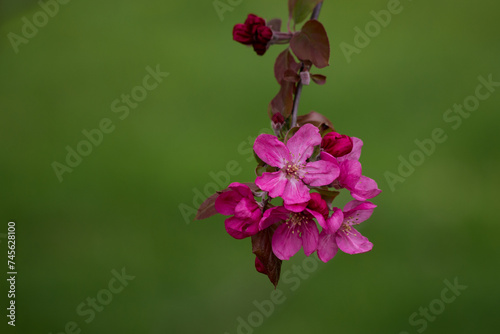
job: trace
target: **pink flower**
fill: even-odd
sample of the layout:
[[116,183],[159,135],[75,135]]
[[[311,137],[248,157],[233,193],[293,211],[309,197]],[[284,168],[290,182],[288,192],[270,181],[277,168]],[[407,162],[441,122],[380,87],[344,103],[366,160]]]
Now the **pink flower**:
[[264,19],[257,16],[253,14],[249,14],[244,24],[236,24],[233,29],[233,39],[245,45],[252,45],[254,49],[258,55],[263,55],[267,51],[268,45],[271,40],[273,36],[273,32],[270,28],[266,26],[266,22]]
[[266,134],[262,134],[258,136],[254,144],[254,150],[261,160],[271,166],[279,168],[281,170],[271,173],[267,172],[257,178],[255,183],[261,189],[269,192],[269,196],[274,198],[281,196],[286,207],[291,210],[298,212],[302,211],[305,207],[307,202],[311,199],[307,185],[315,187],[320,186],[327,185],[333,182],[339,174],[339,170],[337,162],[331,157],[334,160],[321,160],[307,163],[307,159],[311,157],[315,147],[321,143],[321,136],[317,127],[311,124],[305,124],[289,139],[286,145],[274,136]]
[[326,227],[325,219],[322,213],[313,210],[312,208],[319,208],[327,206],[325,202],[318,193],[312,193],[310,201],[304,211],[300,212],[294,212],[289,210],[282,206],[274,207],[266,210],[260,223],[260,229],[262,230],[276,223],[280,224],[275,231],[272,238],[272,248],[275,255],[282,260],[288,260],[303,247],[305,255],[309,256],[316,250],[318,245],[319,231],[313,219],[315,218],[321,226]]
[[217,198],[215,202],[215,208],[218,213],[225,215],[232,215],[232,217],[225,219],[225,225],[226,231],[233,237],[237,239],[242,239],[256,234],[259,230],[259,223],[262,215],[260,207],[255,200],[252,192],[247,185],[234,182],[227,187],[232,190],[221,193]]
[[340,162],[346,160],[354,160],[358,161],[360,157],[363,144],[363,142],[361,139],[354,137],[350,137],[353,143],[352,151],[345,155],[336,158]]
[[349,136],[345,135],[341,135],[335,132],[330,132],[325,135],[322,140],[321,145],[322,149],[326,152],[335,157],[340,157],[345,155],[351,152],[353,148],[353,141]]
[[[362,201],[373,198],[380,194],[381,192],[376,182],[370,178],[362,175],[362,168],[361,164],[358,160],[361,152],[362,141],[358,139],[358,146],[361,142],[361,146],[356,147],[356,151],[353,149],[351,153],[335,159],[330,155],[324,154],[327,152],[321,152],[320,157],[322,160],[337,161],[339,165],[339,177],[334,182],[335,188],[339,189],[344,188],[350,191],[352,197],[357,200]],[[350,158],[357,158],[355,160]]]
[[363,202],[354,200],[346,204],[343,211],[335,207],[332,216],[326,220],[326,228],[324,228],[319,237],[317,253],[320,260],[326,263],[335,256],[339,248],[344,252],[350,254],[355,254],[367,252],[371,250],[373,245],[368,239],[360,234],[353,226],[358,224],[366,220],[371,216],[376,205],[370,202]]

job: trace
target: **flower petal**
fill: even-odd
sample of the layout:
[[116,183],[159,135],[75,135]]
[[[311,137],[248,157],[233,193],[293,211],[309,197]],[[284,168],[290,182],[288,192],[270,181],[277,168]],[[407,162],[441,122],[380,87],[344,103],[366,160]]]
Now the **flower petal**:
[[319,236],[318,248],[317,249],[317,254],[320,260],[326,263],[334,257],[338,251],[338,247],[335,240],[336,236],[335,234],[328,234],[324,229]]
[[303,170],[305,173],[302,177],[303,182],[312,186],[321,186],[330,184],[339,176],[340,170],[337,163],[332,162],[324,160],[317,161],[308,163]]
[[278,140],[275,136],[267,134],[260,134],[256,139],[254,143],[253,148],[258,157],[269,165],[275,167],[282,168],[285,164],[290,158],[289,152],[287,148],[284,143]]
[[242,198],[247,198],[255,202],[253,194],[251,190],[247,185],[235,182],[228,185],[228,190],[220,194],[217,198],[215,202],[215,208],[218,213],[225,215],[235,215],[235,207],[238,205]]
[[234,215],[235,211],[235,208],[243,197],[238,193],[233,191],[227,191],[220,194],[217,198],[215,202],[215,208],[218,213],[225,215]]
[[329,214],[329,210],[328,206],[326,202],[321,196],[319,193],[314,192],[309,194],[311,198],[307,205],[308,208],[321,214],[322,214],[325,219],[327,218]]
[[359,161],[351,160],[345,160],[340,163],[340,174],[338,179],[341,186],[349,190],[354,189],[361,176],[362,170],[361,164]]
[[283,192],[281,196],[286,204],[295,204],[307,202],[310,200],[309,188],[300,180],[293,178],[289,178],[287,182]]
[[347,160],[353,160],[358,161],[360,157],[363,144],[363,141],[360,139],[355,137],[351,137],[351,138],[353,142],[353,147],[351,152],[343,156],[338,158],[339,162]]
[[333,234],[334,233],[340,228],[342,224],[344,219],[344,215],[341,209],[335,207],[332,214],[326,221],[325,233]]
[[306,208],[307,213],[308,212],[317,220],[321,227],[325,228],[325,226],[327,226],[323,215],[320,213],[316,211],[312,210],[308,208]]
[[344,214],[344,221],[349,221],[351,225],[356,225],[368,219],[372,215],[373,211],[377,206],[369,201],[364,202],[353,200],[355,201],[351,201],[345,205],[343,210]]
[[260,261],[257,256],[255,259],[255,267],[257,271],[266,275],[268,274],[267,270],[261,261]]
[[244,219],[250,219],[254,216],[254,212],[259,209],[258,205],[257,204],[254,200],[250,200],[247,198],[242,198],[238,204],[235,208],[235,215],[237,218]]
[[226,230],[233,238],[238,239],[242,239],[247,237],[250,236],[245,230],[247,226],[247,222],[244,220],[234,217],[230,217],[225,220],[225,226]]
[[282,206],[277,206],[279,207],[273,207],[265,211],[259,225],[260,230],[263,230],[274,224],[283,220],[286,220],[289,216],[290,212]]
[[381,191],[378,187],[377,182],[372,179],[365,176],[362,176],[351,191],[351,196],[357,200],[364,201],[375,197],[381,193]]
[[[302,224],[296,229],[300,231],[300,235],[302,239],[302,243],[305,255],[309,256],[317,250],[319,237],[319,232],[315,222],[312,220]],[[319,215],[321,218],[323,217]]]
[[326,152],[322,151],[320,153],[320,160],[324,160],[332,162],[337,164],[338,166],[338,159]]
[[308,206],[308,202],[303,202],[305,203],[291,204],[284,203],[284,207],[288,210],[294,212],[300,212],[304,211],[304,209]]
[[252,34],[248,27],[244,24],[236,24],[233,29],[233,38],[234,40],[243,44],[248,45],[252,44],[253,38]]
[[295,164],[301,164],[305,162],[312,154],[314,150],[314,146],[321,145],[321,136],[317,127],[311,124],[307,123],[300,127],[298,131],[289,139],[286,145],[290,152],[292,160]]
[[274,254],[281,260],[289,260],[291,256],[295,255],[302,246],[302,240],[298,232],[293,228],[289,228],[288,224],[283,223],[278,227],[274,233],[272,240],[272,246]]
[[352,227],[348,234],[340,230],[336,235],[336,241],[339,248],[344,252],[350,254],[355,254],[367,252],[373,248],[373,244],[367,238],[363,236],[355,229]]
[[255,184],[261,189],[269,192],[269,196],[273,198],[277,197],[282,196],[287,184],[290,183],[286,177],[285,173],[281,171],[271,173],[267,172],[263,173],[263,175],[256,178]]
[[251,189],[246,185],[241,183],[235,182],[233,182],[227,187],[235,191],[241,195],[243,197],[250,198],[248,199],[253,199],[254,197]]

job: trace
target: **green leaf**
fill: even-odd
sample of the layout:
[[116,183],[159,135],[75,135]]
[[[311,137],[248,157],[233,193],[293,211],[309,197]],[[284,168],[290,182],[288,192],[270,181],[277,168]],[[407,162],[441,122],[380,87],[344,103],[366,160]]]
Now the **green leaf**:
[[303,25],[302,31],[295,33],[290,42],[290,47],[299,60],[304,61],[309,60],[318,68],[323,68],[329,65],[330,51],[330,47],[328,37],[322,24],[316,20],[309,20]]
[[293,19],[295,24],[298,24],[304,21],[312,12],[315,6],[324,0],[289,0],[289,12],[292,8],[290,15]]

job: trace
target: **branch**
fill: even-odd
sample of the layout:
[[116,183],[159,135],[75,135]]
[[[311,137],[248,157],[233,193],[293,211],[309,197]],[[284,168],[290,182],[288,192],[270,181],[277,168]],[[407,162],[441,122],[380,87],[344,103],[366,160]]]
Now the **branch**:
[[[292,117],[291,128],[295,127],[297,123],[297,119],[298,107],[301,95],[303,85],[301,80],[297,83],[297,87],[294,99],[292,113]],[[322,6],[323,2],[320,2],[313,10],[311,17],[311,20],[316,19],[318,19]],[[302,62],[301,65],[300,72],[302,72],[304,68],[304,64]]]

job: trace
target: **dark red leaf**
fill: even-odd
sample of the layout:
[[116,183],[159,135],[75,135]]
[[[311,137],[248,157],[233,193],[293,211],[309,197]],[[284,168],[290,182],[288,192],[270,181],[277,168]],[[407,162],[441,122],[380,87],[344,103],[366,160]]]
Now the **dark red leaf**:
[[268,109],[268,113],[271,120],[275,113],[281,113],[285,119],[288,118],[291,113],[293,106],[293,95],[295,87],[294,83],[283,80],[280,90],[270,103]]
[[253,192],[261,191],[260,189],[255,183],[251,182],[244,182],[243,184],[247,185],[252,191]]
[[311,78],[316,84],[320,85],[324,85],[326,82],[326,76],[318,74],[313,74],[312,76],[311,74]]
[[284,73],[284,80],[291,82],[297,83],[296,82],[300,81],[300,76],[295,72],[289,69]]
[[205,219],[214,215],[218,213],[215,209],[215,202],[217,198],[221,192],[217,192],[206,199],[200,206],[198,210],[196,215],[195,220],[200,220]]
[[300,70],[300,64],[296,62],[292,54],[288,48],[281,52],[278,56],[275,62],[274,69],[274,73],[277,80],[280,85],[284,79],[285,81],[285,73],[290,70],[296,73]]
[[252,251],[257,257],[260,262],[260,268],[259,272],[262,272],[266,274],[275,287],[277,286],[280,276],[282,260],[278,259],[275,255],[272,250],[272,237],[276,228],[276,225],[273,225],[263,230],[251,237],[252,241]]
[[296,33],[292,38],[290,42],[290,46],[295,55],[302,61],[307,60],[311,61],[316,67],[321,68],[325,67],[329,65],[330,51],[330,46],[326,32],[322,24],[316,20],[311,20],[306,22],[302,28],[302,31]]
[[332,123],[328,118],[318,112],[312,111],[311,112],[305,115],[298,116],[297,119],[297,123],[302,126],[303,125],[307,123],[310,123],[314,125],[319,127],[323,125],[324,125],[332,130],[334,130],[333,124]]
[[280,32],[281,31],[281,27],[282,23],[281,19],[275,18],[277,19],[273,19],[267,22],[267,26],[271,28],[274,31]]

